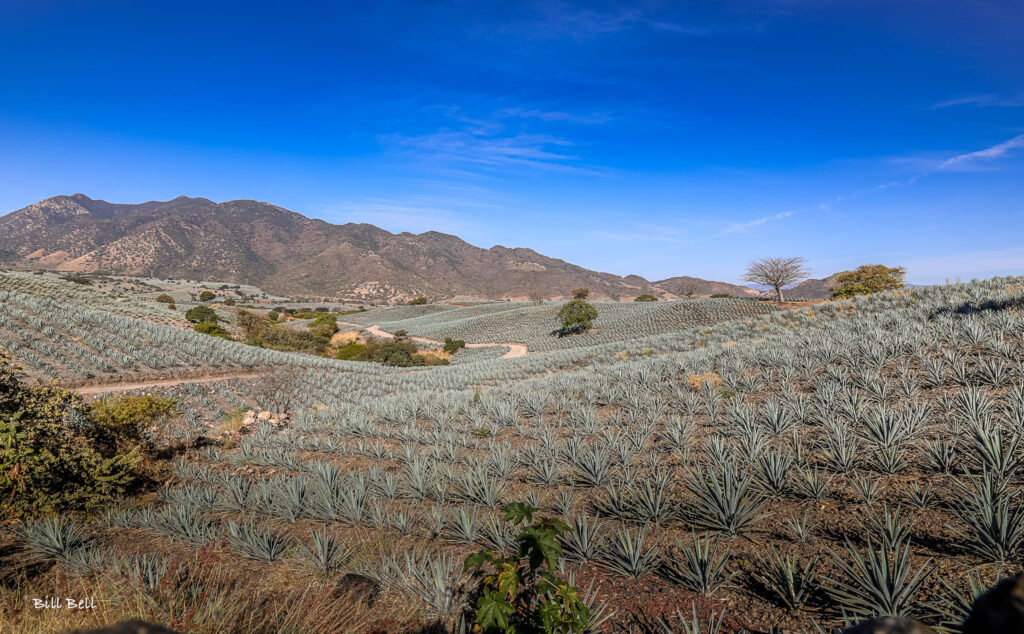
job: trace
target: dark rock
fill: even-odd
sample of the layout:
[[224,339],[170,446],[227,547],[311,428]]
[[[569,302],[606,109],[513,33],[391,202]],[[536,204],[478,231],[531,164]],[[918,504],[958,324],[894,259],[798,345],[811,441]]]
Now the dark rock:
[[346,596],[355,597],[364,602],[368,607],[372,606],[380,592],[380,584],[371,578],[361,575],[352,573],[348,573],[341,578],[336,585],[332,593],[333,598],[338,599]]
[[882,617],[863,622],[851,628],[844,630],[843,634],[938,634],[935,630],[914,620],[895,617]]
[[963,634],[986,634],[990,633],[1011,634],[1024,633],[1024,574],[1019,574],[1002,581],[989,591],[977,598],[968,617],[963,626]]
[[129,620],[100,628],[85,630],[75,630],[68,634],[181,634],[181,633],[156,624],[149,623],[139,620]]

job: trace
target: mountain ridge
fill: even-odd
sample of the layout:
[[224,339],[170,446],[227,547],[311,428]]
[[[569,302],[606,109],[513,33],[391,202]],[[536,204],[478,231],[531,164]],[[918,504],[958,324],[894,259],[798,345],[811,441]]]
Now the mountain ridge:
[[435,299],[467,295],[495,299],[564,298],[572,287],[588,286],[594,299],[628,300],[647,292],[668,300],[680,297],[683,283],[699,288],[693,296],[717,293],[756,297],[765,293],[748,287],[681,276],[653,283],[637,275],[622,276],[590,270],[527,248],[497,245],[487,248],[473,246],[457,236],[436,231],[392,233],[368,223],[333,224],[257,200],[236,200],[217,203],[205,198],[181,196],[168,201],[151,201],[135,204],[110,203],[80,194],[51,197],[0,217],[0,265],[12,268],[201,279],[257,285],[277,295],[330,297],[363,301],[399,301],[422,295]]

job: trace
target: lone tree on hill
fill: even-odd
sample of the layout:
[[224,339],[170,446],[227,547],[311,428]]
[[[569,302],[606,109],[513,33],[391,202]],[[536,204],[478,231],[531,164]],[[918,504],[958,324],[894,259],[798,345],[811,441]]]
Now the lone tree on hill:
[[687,282],[680,285],[677,292],[678,295],[686,298],[687,299],[691,299],[693,295],[697,293],[697,287],[695,284]]
[[572,290],[572,295],[574,300],[585,300],[589,295],[589,287],[581,287]]
[[846,271],[839,274],[836,279],[836,284],[832,289],[832,298],[846,298],[858,295],[865,295],[885,290],[893,290],[903,288],[905,284],[904,279],[906,271],[904,267],[889,267],[879,264],[863,265],[852,271]]
[[782,287],[797,283],[807,278],[810,272],[806,265],[806,261],[801,257],[780,258],[766,257],[753,262],[749,266],[743,278],[744,281],[772,287],[777,294],[778,301],[783,301]]
[[588,291],[585,287],[573,291],[574,299],[563,305],[558,314],[558,318],[561,322],[561,328],[553,333],[562,336],[582,332],[591,328],[593,320],[597,318],[597,311],[593,306],[585,301]]

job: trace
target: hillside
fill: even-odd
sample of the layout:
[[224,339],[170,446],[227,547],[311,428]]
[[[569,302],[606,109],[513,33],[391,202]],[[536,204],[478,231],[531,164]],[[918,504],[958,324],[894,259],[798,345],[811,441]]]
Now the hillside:
[[654,283],[633,275],[624,277],[590,270],[522,248],[492,247],[484,250],[454,236],[437,232],[393,234],[369,224],[332,225],[267,203],[245,200],[216,203],[204,198],[179,197],[171,201],[134,204],[114,204],[77,194],[46,199],[0,218],[0,267],[218,280],[258,285],[273,293],[292,296],[340,297],[360,301],[402,300],[423,294],[435,299],[463,295],[502,299],[526,299],[537,294],[547,299],[563,299],[568,289],[587,285],[596,300],[628,300],[642,293],[653,293],[667,299],[676,297],[681,282],[694,283],[697,297],[718,293],[756,297],[760,292],[741,286],[680,276]]

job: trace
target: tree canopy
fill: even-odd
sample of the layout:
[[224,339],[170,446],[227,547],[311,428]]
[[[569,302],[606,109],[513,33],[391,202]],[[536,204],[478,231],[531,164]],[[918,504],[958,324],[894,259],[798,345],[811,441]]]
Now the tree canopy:
[[879,264],[863,265],[852,271],[846,271],[839,274],[836,279],[836,284],[832,289],[832,298],[846,298],[858,295],[866,295],[885,290],[893,290],[903,288],[905,284],[904,279],[906,271],[904,267],[889,267]]
[[790,257],[786,258],[772,257],[766,257],[755,261],[750,264],[743,278],[747,282],[773,287],[776,293],[778,301],[784,301],[782,290],[784,286],[794,284],[807,278],[810,272],[806,265],[806,261],[801,257]]

